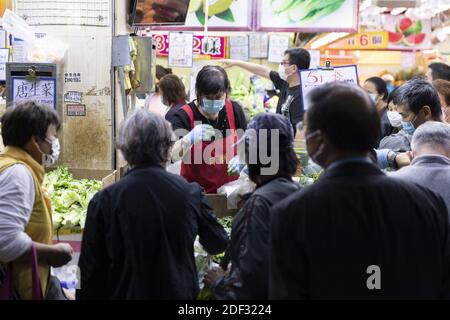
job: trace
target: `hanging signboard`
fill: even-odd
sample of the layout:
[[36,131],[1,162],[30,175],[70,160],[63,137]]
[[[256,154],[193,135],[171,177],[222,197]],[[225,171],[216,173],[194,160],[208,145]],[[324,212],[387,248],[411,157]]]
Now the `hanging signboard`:
[[[252,22],[253,0],[217,0],[213,1],[209,0],[208,14],[209,18],[207,19],[208,29],[212,31],[252,31]],[[198,31],[203,30],[206,21],[205,14],[205,5],[206,1],[202,0],[191,0],[188,11],[185,24],[184,26],[155,26],[151,28],[154,30],[175,30]]]
[[308,102],[306,98],[310,91],[324,84],[328,83],[339,82],[343,82],[358,85],[358,74],[356,65],[349,65],[347,66],[338,66],[333,68],[327,69],[323,68],[304,70],[300,70],[301,84],[302,96],[303,104],[306,111],[308,107]]
[[266,33],[251,33],[249,36],[249,47],[250,45],[249,54],[250,58],[258,58],[263,59],[268,57],[268,34]]
[[36,81],[31,81],[23,77],[12,77],[12,101],[16,103],[22,102],[33,101],[39,104],[48,106],[56,109],[56,82],[55,78],[47,77],[41,77]]
[[359,1],[355,0],[337,0],[329,1],[307,0],[287,0],[283,1],[263,0],[256,0],[256,30],[261,31],[276,31],[299,32],[357,32],[358,27],[359,9],[358,11]]
[[169,35],[169,44],[168,63],[169,67],[192,67],[193,63],[193,33],[170,32]]
[[[211,36],[207,37],[199,35],[193,35],[193,45],[191,46],[194,59],[223,59],[227,57],[226,53],[227,49],[227,41],[226,37],[216,36]],[[158,35],[152,35],[152,37],[156,46],[156,52],[157,56],[167,57],[169,54],[169,35],[156,34]]]
[[385,15],[383,17],[385,29],[388,33],[388,48],[395,50],[406,50],[404,49],[419,50],[428,49],[432,47],[431,40],[431,20],[413,20],[402,15],[397,16]]
[[269,42],[268,61],[271,62],[275,63],[279,63],[283,60],[284,52],[288,49],[289,45],[289,36],[288,36],[271,35],[269,38]]
[[327,47],[331,49],[354,50],[379,50],[388,48],[388,32],[382,31],[374,32],[363,32],[352,35],[336,42]]
[[234,59],[244,61],[248,61],[249,59],[249,40],[248,36],[233,36],[229,38],[229,55],[230,59]]

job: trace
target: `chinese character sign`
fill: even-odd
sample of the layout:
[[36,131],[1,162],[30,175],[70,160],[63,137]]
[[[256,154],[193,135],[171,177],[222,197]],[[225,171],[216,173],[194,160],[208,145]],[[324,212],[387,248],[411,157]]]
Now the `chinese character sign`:
[[12,97],[14,102],[17,103],[30,101],[34,101],[39,104],[48,106],[56,109],[56,80],[53,78],[42,77],[37,80],[39,81],[30,81],[23,77],[12,77]]
[[[192,49],[193,53],[193,57],[197,59],[201,58],[216,59],[221,59],[226,58],[226,46],[227,42],[225,37],[217,36],[211,36],[207,37],[199,35],[194,35],[193,40]],[[156,46],[156,50],[157,56],[169,56],[169,36],[163,35],[157,34],[159,35],[152,35],[153,41]]]
[[307,97],[310,91],[324,84],[328,83],[339,82],[343,82],[351,84],[358,85],[358,74],[356,65],[350,65],[348,66],[339,66],[329,70],[327,69],[316,69],[304,70],[300,72],[301,80],[301,86],[303,103],[305,110],[308,108],[308,104]]

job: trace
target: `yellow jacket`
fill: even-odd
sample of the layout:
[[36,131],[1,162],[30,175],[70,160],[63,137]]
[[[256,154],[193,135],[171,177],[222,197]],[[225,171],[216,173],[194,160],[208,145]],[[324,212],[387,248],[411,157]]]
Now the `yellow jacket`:
[[[32,174],[35,185],[35,199],[31,216],[25,231],[35,243],[52,244],[53,232],[51,213],[51,204],[50,200],[42,186],[44,176],[45,172],[43,166],[37,162],[26,152],[19,148],[8,146],[0,155],[0,173],[15,164],[21,164],[27,167]],[[21,299],[27,300],[32,299],[32,294],[31,263],[20,263],[16,262],[14,265],[14,286]],[[50,266],[44,262],[39,262],[39,274],[44,298],[46,295],[48,282],[50,271]]]

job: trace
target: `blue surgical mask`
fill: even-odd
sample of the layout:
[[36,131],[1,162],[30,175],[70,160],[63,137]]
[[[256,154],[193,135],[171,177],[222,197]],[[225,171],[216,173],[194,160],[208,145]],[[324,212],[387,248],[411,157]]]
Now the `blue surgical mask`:
[[211,100],[203,98],[202,101],[202,109],[209,114],[214,115],[214,114],[218,114],[223,108],[225,104],[225,99],[215,100]]
[[417,118],[417,114],[413,119],[412,121],[408,122],[406,122],[402,121],[403,130],[408,134],[412,136],[414,133],[416,128],[415,127],[413,123]]

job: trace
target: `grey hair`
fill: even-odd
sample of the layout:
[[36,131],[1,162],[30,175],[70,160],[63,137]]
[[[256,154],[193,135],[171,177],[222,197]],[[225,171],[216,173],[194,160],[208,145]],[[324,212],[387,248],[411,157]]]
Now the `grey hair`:
[[411,144],[412,151],[417,151],[420,147],[426,145],[437,148],[442,148],[445,150],[450,150],[450,125],[446,123],[434,121],[428,121],[418,127],[413,136]]
[[133,167],[144,165],[159,165],[168,161],[169,157],[169,153],[172,143],[172,138],[173,132],[169,123],[160,115],[142,110],[138,110],[131,115],[122,123],[119,131],[119,135],[117,143],[117,147],[122,153],[129,165]]

